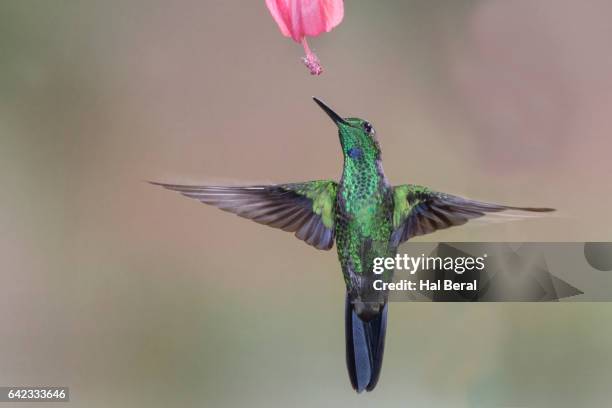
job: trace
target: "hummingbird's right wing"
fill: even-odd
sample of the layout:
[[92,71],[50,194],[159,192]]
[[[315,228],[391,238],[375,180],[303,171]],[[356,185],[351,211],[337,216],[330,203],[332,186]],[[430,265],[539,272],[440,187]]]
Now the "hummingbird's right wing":
[[213,205],[221,209],[272,227],[295,233],[295,236],[318,249],[327,250],[331,249],[334,242],[335,224],[335,207],[337,182],[329,180],[321,180],[301,183],[236,187],[226,186],[195,186],[168,184],[152,182],[151,184],[158,185],[170,190],[176,191],[190,198],[197,199],[203,203]]
[[431,233],[437,230],[465,224],[468,220],[484,216],[488,213],[494,213],[509,210],[513,210],[533,212],[550,212],[555,210],[548,208],[517,207],[481,202],[443,193],[440,193],[418,185],[401,185],[394,187],[394,193],[393,232],[391,240],[392,244],[397,245],[415,236]]

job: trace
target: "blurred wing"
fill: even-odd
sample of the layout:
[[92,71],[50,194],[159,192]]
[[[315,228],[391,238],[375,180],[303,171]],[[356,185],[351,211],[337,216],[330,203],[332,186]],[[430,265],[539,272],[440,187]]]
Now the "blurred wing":
[[394,230],[391,240],[395,246],[415,236],[428,234],[438,230],[464,224],[471,219],[482,217],[489,213],[495,213],[508,210],[535,212],[551,212],[555,209],[545,208],[516,207],[480,202],[442,193],[432,191],[425,187],[414,185],[403,185],[394,187],[394,211],[393,218]]
[[295,233],[295,236],[318,249],[329,250],[333,246],[335,229],[334,224],[337,183],[329,180],[322,180],[293,184],[252,186],[244,187],[202,186],[193,186],[156,183],[151,183],[180,193],[187,197],[199,200],[203,203],[213,205],[221,209],[272,227]]

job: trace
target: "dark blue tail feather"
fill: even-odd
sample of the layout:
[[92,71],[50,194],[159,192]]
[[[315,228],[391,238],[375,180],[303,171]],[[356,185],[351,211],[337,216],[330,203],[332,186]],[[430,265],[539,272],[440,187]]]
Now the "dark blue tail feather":
[[359,393],[365,390],[372,391],[375,387],[379,378],[383,359],[387,317],[387,309],[389,305],[385,304],[377,316],[368,321],[364,321],[357,315],[347,293],[345,311],[346,357],[348,371],[351,383],[354,389]]

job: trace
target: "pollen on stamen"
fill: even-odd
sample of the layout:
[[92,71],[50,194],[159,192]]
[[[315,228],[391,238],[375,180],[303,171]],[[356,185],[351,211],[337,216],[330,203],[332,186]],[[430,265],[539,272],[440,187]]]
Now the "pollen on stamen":
[[323,69],[318,58],[315,54],[311,54],[304,57],[302,57],[302,61],[304,64],[309,70],[311,75],[313,75],[317,76],[322,74],[323,70]]
[[323,73],[323,68],[317,55],[311,51],[305,38],[301,41],[306,54],[306,56],[301,59],[304,64],[309,70],[311,75],[318,76]]

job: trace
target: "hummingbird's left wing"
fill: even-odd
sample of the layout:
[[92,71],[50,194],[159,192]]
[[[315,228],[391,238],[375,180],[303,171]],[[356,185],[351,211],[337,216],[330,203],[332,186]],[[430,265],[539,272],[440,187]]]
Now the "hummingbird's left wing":
[[328,250],[332,248],[334,242],[335,228],[335,210],[337,183],[331,180],[321,180],[301,183],[237,187],[227,186],[197,186],[151,183],[180,193],[186,196],[217,207],[221,209],[272,227],[295,233],[296,237],[319,249]]
[[424,187],[416,185],[401,185],[394,187],[393,233],[391,239],[392,244],[397,245],[415,236],[428,234],[440,229],[444,229],[454,226],[465,224],[468,220],[484,216],[488,213],[493,213],[508,210],[515,210],[533,212],[549,212],[555,210],[548,208],[518,207],[475,201],[448,194],[436,192]]

